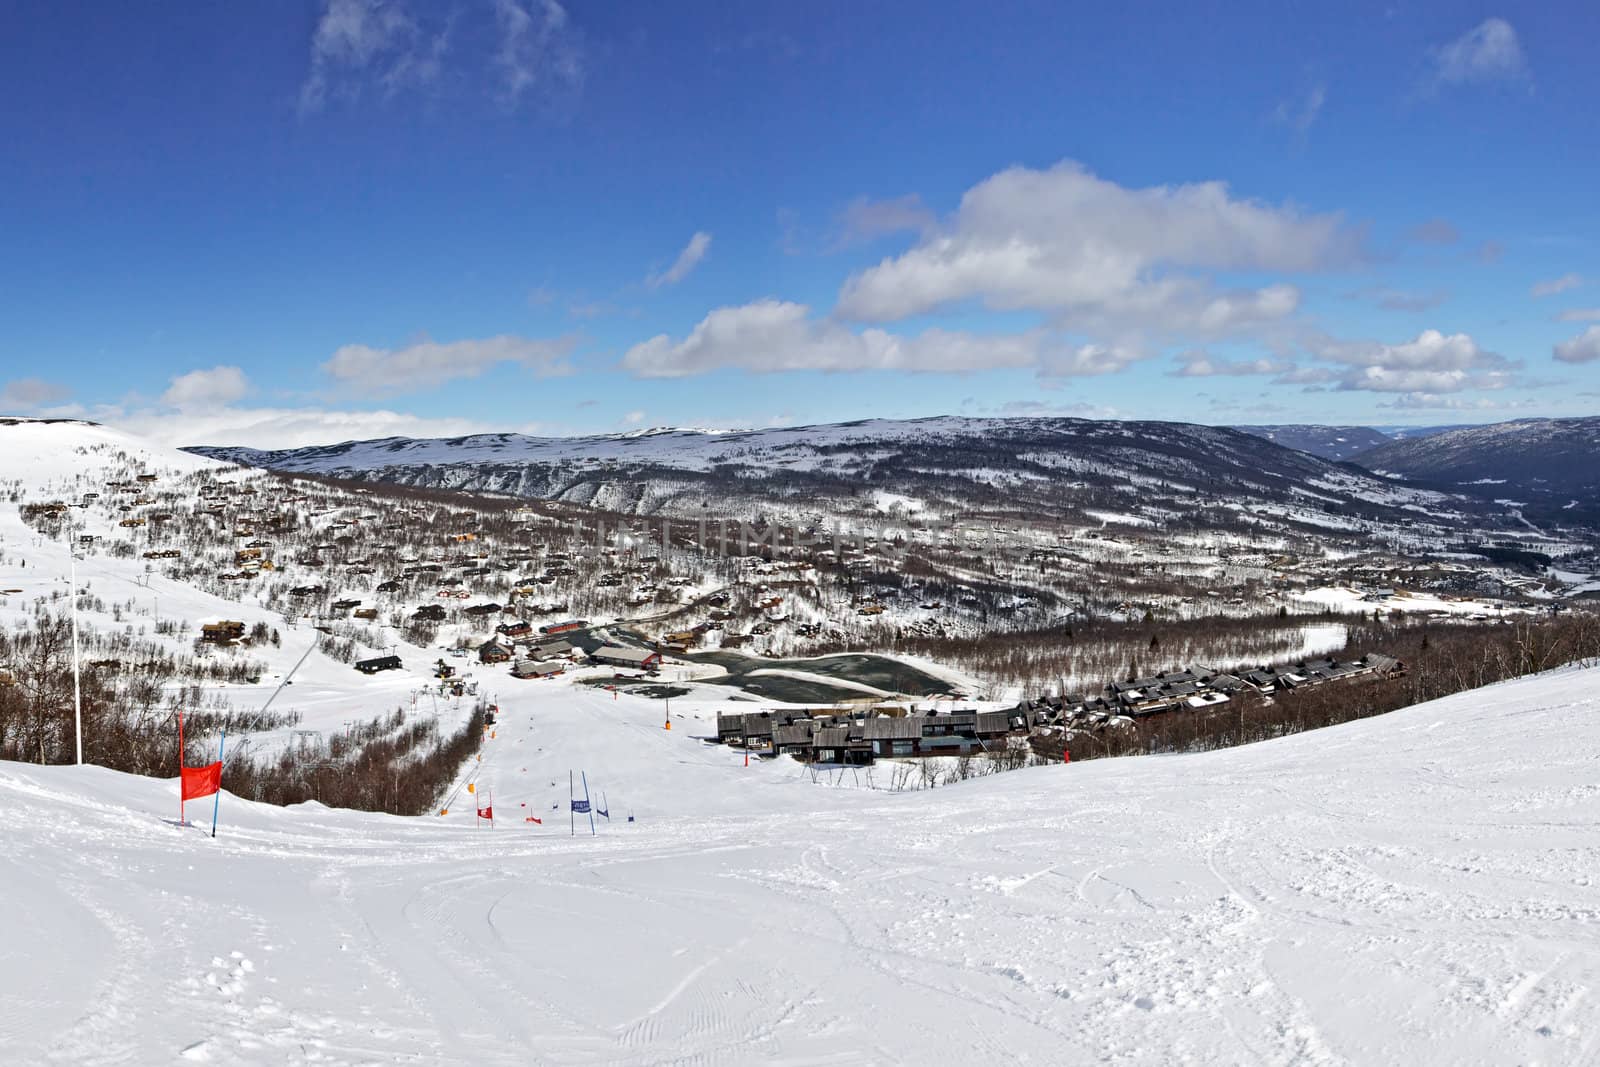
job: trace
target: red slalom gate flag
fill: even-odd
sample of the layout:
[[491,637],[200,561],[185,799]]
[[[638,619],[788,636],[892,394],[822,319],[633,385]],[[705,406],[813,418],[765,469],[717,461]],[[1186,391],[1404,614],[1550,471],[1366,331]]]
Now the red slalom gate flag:
[[542,819],[530,816],[525,818],[525,822],[527,822],[542,825]]
[[483,819],[488,819],[492,821],[493,817],[492,803],[490,806],[478,808],[477,813],[478,818]]
[[218,761],[202,767],[183,767],[181,771],[181,799],[185,801],[214,794],[219,791],[222,768],[222,762]]

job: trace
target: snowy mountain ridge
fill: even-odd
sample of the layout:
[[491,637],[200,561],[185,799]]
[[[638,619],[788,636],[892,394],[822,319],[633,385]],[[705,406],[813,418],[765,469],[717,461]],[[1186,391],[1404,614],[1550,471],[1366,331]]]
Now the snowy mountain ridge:
[[838,424],[712,433],[671,429],[570,438],[541,438],[501,432],[446,439],[391,438],[274,452],[224,447],[195,447],[192,451],[221,460],[282,471],[560,500],[638,514],[701,514],[709,502],[723,501],[731,514],[797,506],[835,512],[884,492],[920,503],[924,514],[988,511],[1018,515],[1083,516],[1086,509],[1132,515],[1137,522],[1158,526],[1174,519],[1206,525],[1236,523],[1241,509],[1265,508],[1286,522],[1349,530],[1352,519],[1401,528],[1425,516],[1452,530],[1472,525],[1482,506],[1465,497],[1409,488],[1233,429],[1183,423],[1045,418],[980,418],[945,416],[911,420],[872,419]]
[[1600,524],[1600,416],[1553,419],[1527,419],[1456,429],[1423,437],[1391,442],[1358,455],[1354,461],[1371,470],[1393,473],[1440,489],[1475,494],[1489,499],[1514,498],[1526,514],[1539,521]]

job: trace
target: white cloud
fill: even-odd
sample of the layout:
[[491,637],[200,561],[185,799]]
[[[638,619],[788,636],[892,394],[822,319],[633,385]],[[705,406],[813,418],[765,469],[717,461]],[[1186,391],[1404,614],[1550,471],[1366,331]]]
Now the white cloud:
[[1048,348],[1040,355],[1040,374],[1045,377],[1072,377],[1104,375],[1118,372],[1144,357],[1144,352],[1130,345],[1083,344]]
[[[442,437],[501,431],[511,428],[458,418],[431,418],[387,410],[367,411],[259,408],[223,408],[174,418],[160,411],[104,409],[87,412],[85,416],[167,445],[240,445],[268,449],[293,448],[391,436]],[[534,432],[538,427],[517,427],[522,432]]]
[[162,404],[188,413],[225,407],[238,401],[248,393],[250,386],[245,373],[237,366],[220,365],[209,369],[198,369],[173,378],[161,398]]
[[1133,349],[1094,345],[1068,346],[1055,341],[1043,330],[1007,335],[985,335],[932,328],[914,336],[903,336],[874,328],[856,331],[832,319],[814,318],[806,305],[765,299],[751,304],[713,309],[681,342],[663,334],[631,347],[624,356],[623,367],[640,377],[679,377],[735,367],[753,372],[891,370],[929,372],[960,372],[1002,368],[1035,367],[1050,375],[1100,374],[1119,369],[1140,356]]
[[1584,282],[1579,275],[1570,272],[1559,277],[1536,282],[1530,289],[1530,295],[1535,298],[1541,298],[1559,294],[1581,286]]
[[1060,403],[1042,400],[1010,400],[1002,403],[996,407],[984,407],[981,411],[1007,417],[1069,417],[1104,420],[1121,418],[1121,412],[1115,407],[1083,402]]
[[1341,389],[1383,392],[1452,393],[1471,388],[1494,389],[1509,385],[1511,364],[1502,356],[1481,347],[1470,335],[1460,333],[1448,335],[1432,329],[1423,331],[1412,341],[1395,344],[1325,340],[1311,343],[1312,351],[1324,361],[1344,365],[1335,376]]
[[360,344],[342,345],[320,369],[340,383],[367,395],[395,394],[436,386],[452,380],[477,377],[494,366],[508,363],[523,366],[542,376],[558,376],[572,371],[564,359],[574,346],[570,338],[547,340],[503,335],[484,339],[471,339],[445,343],[423,340],[392,351]]
[[1175,369],[1169,372],[1169,376],[1178,377],[1240,376],[1269,374],[1278,375],[1293,371],[1294,365],[1288,361],[1265,358],[1242,361],[1231,361],[1214,358],[1207,351],[1195,349],[1180,353],[1175,359]]
[[1553,354],[1555,359],[1562,362],[1577,364],[1600,360],[1600,325],[1592,325],[1577,336],[1556,345]]
[[644,420],[647,414],[642,410],[636,410],[628,412],[624,415],[622,421],[628,425],[640,425]]
[[1434,393],[1416,392],[1406,394],[1390,401],[1380,402],[1376,405],[1382,409],[1405,410],[1491,411],[1520,409],[1537,406],[1538,402],[1530,400],[1504,400],[1485,398],[1466,398],[1458,396],[1442,396]]
[[1560,322],[1577,322],[1600,321],[1600,307],[1594,308],[1577,308],[1565,310],[1558,317]]
[[1290,314],[1298,303],[1298,291],[1286,284],[1220,295],[1199,271],[1312,271],[1352,260],[1358,243],[1335,215],[1312,215],[1232,197],[1221,182],[1128,189],[1092,175],[1075,163],[1065,162],[1045,171],[1012,167],[970,188],[952,218],[927,232],[913,249],[850,277],[840,293],[838,314],[849,319],[890,322],[974,299],[992,310],[1049,312],[1061,325],[1098,334],[1191,333],[1220,336]]
[[653,289],[674,285],[686,278],[702,260],[709,249],[712,239],[711,234],[703,231],[697,231],[691,237],[674,262],[666,271],[652,274],[646,280],[646,287]]
[[40,411],[40,416],[85,419],[113,426],[160,444],[176,447],[191,445],[239,445],[267,449],[294,448],[392,436],[447,437],[496,432],[542,433],[550,429],[533,422],[518,425],[492,424],[466,418],[421,416],[390,410],[345,410],[320,408],[226,407],[182,412],[177,418],[169,407],[71,404]]
[[30,412],[45,405],[61,403],[72,393],[66,386],[35,378],[24,378],[8,381],[0,391],[0,414]]
[[580,84],[583,73],[582,53],[563,6],[553,0],[500,0],[458,8],[415,0],[325,0],[311,37],[309,68],[296,102],[302,115],[312,114],[335,102],[353,102],[371,94],[387,100],[409,89],[437,96],[452,92],[490,94],[513,111],[538,88],[562,89]]
[[1452,85],[1522,79],[1526,73],[1526,63],[1515,29],[1504,18],[1492,17],[1450,42],[1432,51],[1433,78],[1435,85]]

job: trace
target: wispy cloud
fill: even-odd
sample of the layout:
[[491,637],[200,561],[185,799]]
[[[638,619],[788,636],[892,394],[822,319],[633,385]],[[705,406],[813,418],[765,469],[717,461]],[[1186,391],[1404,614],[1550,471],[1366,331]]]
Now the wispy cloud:
[[1299,140],[1304,141],[1309,135],[1311,128],[1317,121],[1327,100],[1327,87],[1322,84],[1317,84],[1299,96],[1279,102],[1273,114],[1274,121],[1289,128]]
[[1035,368],[1041,375],[1062,377],[1111,373],[1142,357],[1138,350],[1115,345],[1071,344],[1040,329],[1021,334],[981,334],[932,328],[910,336],[871,328],[857,331],[835,320],[814,316],[806,305],[773,300],[712,310],[682,341],[663,334],[631,347],[624,356],[623,367],[637,376],[650,378],[690,376],[733,367],[753,372],[891,370],[896,371],[962,373],[1002,368]]
[[581,52],[570,31],[569,17],[562,5],[552,0],[495,0],[494,7],[501,36],[493,60],[501,76],[500,96],[507,107],[513,111],[544,82],[571,87],[580,84],[584,74]]
[[477,377],[494,367],[508,363],[521,366],[544,378],[572,373],[565,359],[575,346],[572,338],[534,339],[503,335],[482,339],[470,339],[444,343],[424,339],[397,349],[383,349],[360,344],[344,345],[320,369],[340,385],[366,396],[394,395],[435,387],[453,380]]
[[1540,281],[1532,285],[1530,289],[1530,295],[1535,298],[1542,298],[1562,293],[1583,285],[1583,280],[1577,273],[1568,273],[1559,277]]
[[473,0],[463,5],[435,5],[416,0],[325,0],[311,36],[309,68],[296,102],[301,115],[310,115],[336,103],[350,104],[367,98],[390,100],[408,91],[438,98],[451,93],[489,98],[514,111],[541,90],[573,89],[581,83],[584,71],[582,47],[564,8],[554,0]]
[[1060,403],[1046,400],[1029,399],[1006,401],[996,406],[986,406],[977,410],[1007,417],[1069,417],[1105,420],[1119,418],[1122,412],[1112,406],[1083,402]]
[[1390,401],[1380,402],[1376,405],[1381,409],[1402,410],[1479,411],[1501,411],[1525,409],[1537,406],[1539,402],[1525,399],[1474,398],[1423,392],[1411,392],[1398,397]]
[[1293,370],[1293,364],[1285,360],[1265,358],[1233,361],[1217,358],[1203,350],[1197,349],[1180,353],[1174,360],[1175,367],[1167,374],[1173,377],[1194,378],[1218,376],[1276,375]]
[[1420,312],[1430,310],[1442,304],[1449,298],[1449,294],[1443,290],[1420,292],[1396,289],[1384,286],[1370,286],[1347,294],[1350,299],[1370,302],[1385,310]]
[[0,390],[0,414],[17,414],[31,412],[46,405],[62,403],[72,394],[67,386],[32,377],[7,381]]
[[1575,308],[1562,311],[1558,317],[1559,321],[1568,322],[1577,322],[1600,321],[1600,307],[1593,308]]
[[1509,22],[1502,18],[1491,17],[1449,42],[1430,51],[1430,84],[1432,88],[1478,83],[1521,81],[1527,77],[1527,64],[1518,36]]
[[648,276],[645,283],[648,288],[656,289],[677,284],[686,278],[704,258],[709,250],[713,237],[709,232],[699,231],[694,233],[671,266],[665,270]]
[[836,246],[844,246],[869,241],[889,235],[910,232],[920,233],[929,229],[935,222],[935,215],[922,201],[919,195],[914,193],[895,198],[882,200],[859,197],[851,201],[840,214],[838,219],[839,233]]
[[1408,232],[1408,236],[1415,241],[1428,244],[1447,245],[1456,243],[1460,238],[1460,232],[1454,224],[1443,218],[1432,218],[1412,227]]

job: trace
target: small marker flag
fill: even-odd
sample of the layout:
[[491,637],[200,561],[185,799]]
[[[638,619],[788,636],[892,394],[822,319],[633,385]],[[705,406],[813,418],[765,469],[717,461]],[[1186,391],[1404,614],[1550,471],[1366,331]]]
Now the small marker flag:
[[222,768],[221,760],[202,767],[183,767],[181,773],[182,779],[181,784],[182,800],[194,799],[214,794],[219,791]]

